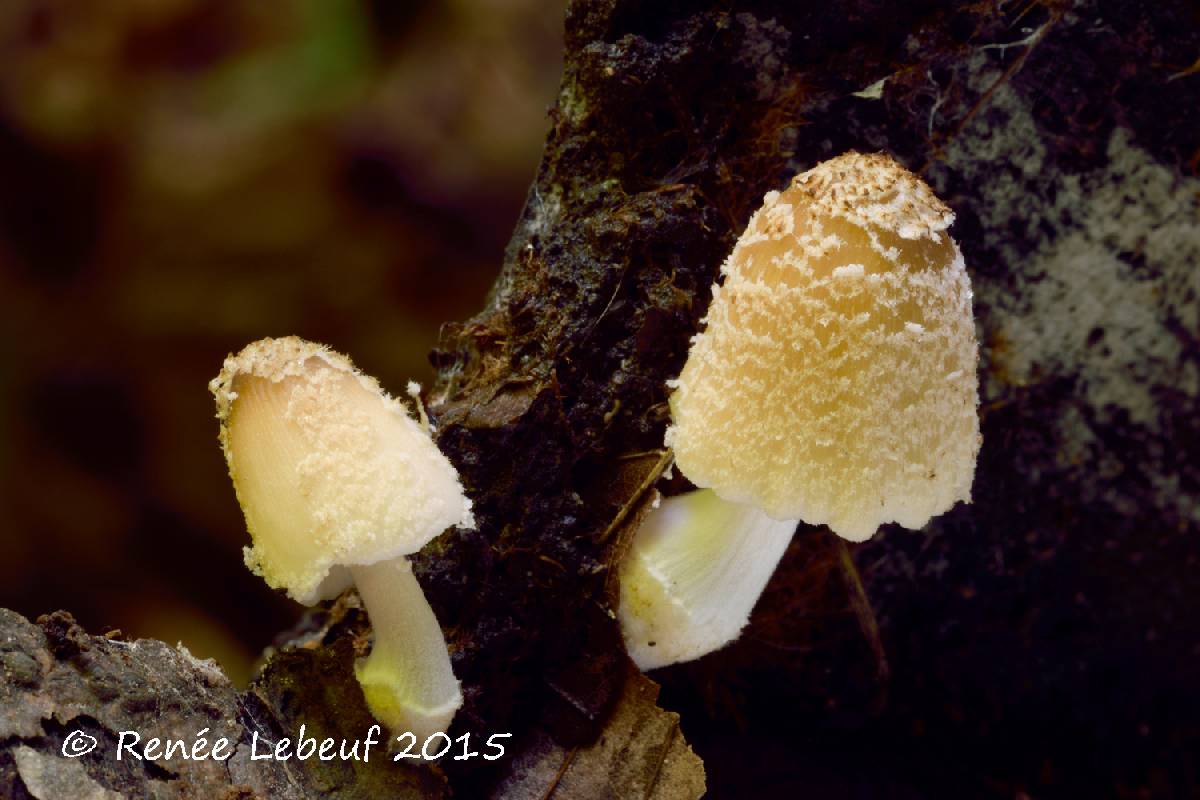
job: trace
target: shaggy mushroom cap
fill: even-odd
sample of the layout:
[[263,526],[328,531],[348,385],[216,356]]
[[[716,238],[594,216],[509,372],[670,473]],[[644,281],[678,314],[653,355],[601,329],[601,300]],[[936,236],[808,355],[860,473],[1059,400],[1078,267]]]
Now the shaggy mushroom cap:
[[976,345],[969,280],[960,251],[946,231],[954,216],[922,180],[885,155],[851,153],[827,161],[796,177],[784,192],[770,192],[722,268],[724,284],[715,288],[705,330],[696,336],[670,402],[674,419],[666,439],[684,476],[727,500],[757,506],[772,517],[827,525],[841,536],[855,541],[869,538],[881,523],[893,521],[914,529],[969,496],[980,442],[977,415]]
[[346,567],[371,564],[414,553],[449,526],[471,524],[470,501],[465,498],[456,471],[418,423],[371,378],[357,371],[348,359],[322,346],[294,337],[257,341],[225,361],[223,370],[210,387],[216,398],[224,455],[254,543],[244,552],[248,568],[305,605],[333,595],[352,583]]

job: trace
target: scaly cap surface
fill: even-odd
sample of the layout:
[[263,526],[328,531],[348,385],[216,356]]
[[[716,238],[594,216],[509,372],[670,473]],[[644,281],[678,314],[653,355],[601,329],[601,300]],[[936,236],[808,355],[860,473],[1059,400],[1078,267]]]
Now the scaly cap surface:
[[723,267],[724,285],[715,287],[706,327],[695,339],[671,400],[673,423],[666,436],[682,472],[697,486],[711,488],[728,501],[754,504],[773,517],[827,525],[845,538],[862,541],[888,520],[915,529],[969,496],[979,444],[975,339],[969,279],[959,250],[946,231],[954,216],[923,181],[886,156],[847,153],[797,176],[786,191],[768,193]]
[[222,447],[254,543],[245,552],[247,566],[274,587],[284,587],[292,597],[308,605],[348,584],[342,565],[361,565],[412,553],[450,526],[472,524],[470,501],[465,498],[455,470],[421,426],[371,378],[357,371],[348,359],[322,346],[293,337],[256,341],[228,360],[210,388],[216,399]]

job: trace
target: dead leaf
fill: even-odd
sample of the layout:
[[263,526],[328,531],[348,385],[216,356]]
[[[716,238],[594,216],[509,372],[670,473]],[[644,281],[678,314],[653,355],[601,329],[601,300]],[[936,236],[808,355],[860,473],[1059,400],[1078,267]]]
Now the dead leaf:
[[702,761],[687,744],[679,728],[679,716],[656,706],[659,685],[631,669],[618,703],[597,741],[586,747],[567,749],[555,743],[543,733],[516,755],[507,776],[492,794],[493,800],[695,800],[705,793],[705,775]]

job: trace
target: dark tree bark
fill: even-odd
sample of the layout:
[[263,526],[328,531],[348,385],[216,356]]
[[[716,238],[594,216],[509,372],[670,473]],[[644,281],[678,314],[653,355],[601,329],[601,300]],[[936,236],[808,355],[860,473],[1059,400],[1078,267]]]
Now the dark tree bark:
[[[1200,608],[1190,584],[1200,508],[1197,313],[1200,266],[1200,20],[1188,2],[845,3],[576,1],[568,7],[566,71],[543,161],[486,309],[470,321],[449,327],[433,358],[440,374],[428,408],[477,508],[478,530],[448,533],[419,556],[416,569],[449,636],[467,700],[450,733],[513,731],[514,757],[414,770],[383,762],[351,767],[255,762],[250,770],[113,771],[111,762],[56,758],[64,731],[77,724],[111,738],[122,724],[190,734],[207,724],[294,732],[303,720],[322,735],[361,737],[369,725],[351,670],[369,631],[351,596],[309,619],[309,629],[270,659],[251,691],[240,697],[215,671],[157,643],[122,644],[87,637],[58,616],[37,627],[7,616],[4,690],[12,704],[0,750],[0,785],[13,797],[60,778],[139,796],[213,796],[219,786],[272,796],[697,797],[703,780],[672,716],[654,708],[655,688],[628,665],[614,618],[613,569],[665,467],[666,381],[679,372],[723,259],[765,191],[783,186],[792,174],[847,149],[884,150],[922,174],[959,215],[954,229],[973,279],[981,345],[983,443],[972,504],[958,507],[918,534],[890,527],[852,553],[824,529],[802,526],[741,641],[714,656],[655,675],[705,762],[712,796],[792,797],[798,785],[817,796],[891,792],[891,796],[1107,796],[1196,792]],[[169,686],[187,701],[163,709]]]

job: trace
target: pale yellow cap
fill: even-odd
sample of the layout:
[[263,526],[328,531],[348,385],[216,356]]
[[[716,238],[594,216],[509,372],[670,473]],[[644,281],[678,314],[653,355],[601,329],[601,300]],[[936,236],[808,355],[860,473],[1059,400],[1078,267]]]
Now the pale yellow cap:
[[293,337],[256,341],[225,361],[224,368],[210,386],[217,403],[224,455],[254,543],[245,553],[249,568],[305,605],[336,592],[350,582],[342,566],[370,564],[415,552],[449,526],[473,524],[470,506],[453,467],[435,445],[430,436],[375,380],[357,371],[348,359],[324,347]]
[[960,500],[968,502],[980,440],[977,415],[977,353],[969,279],[959,250],[946,231],[954,216],[924,182],[885,155],[847,153],[797,176],[786,191],[769,193],[723,267],[724,282],[714,292],[704,331],[696,336],[671,399],[673,422],[666,439],[684,476],[728,500],[756,505],[773,517],[827,525],[846,539],[865,540],[885,521],[916,529]]

